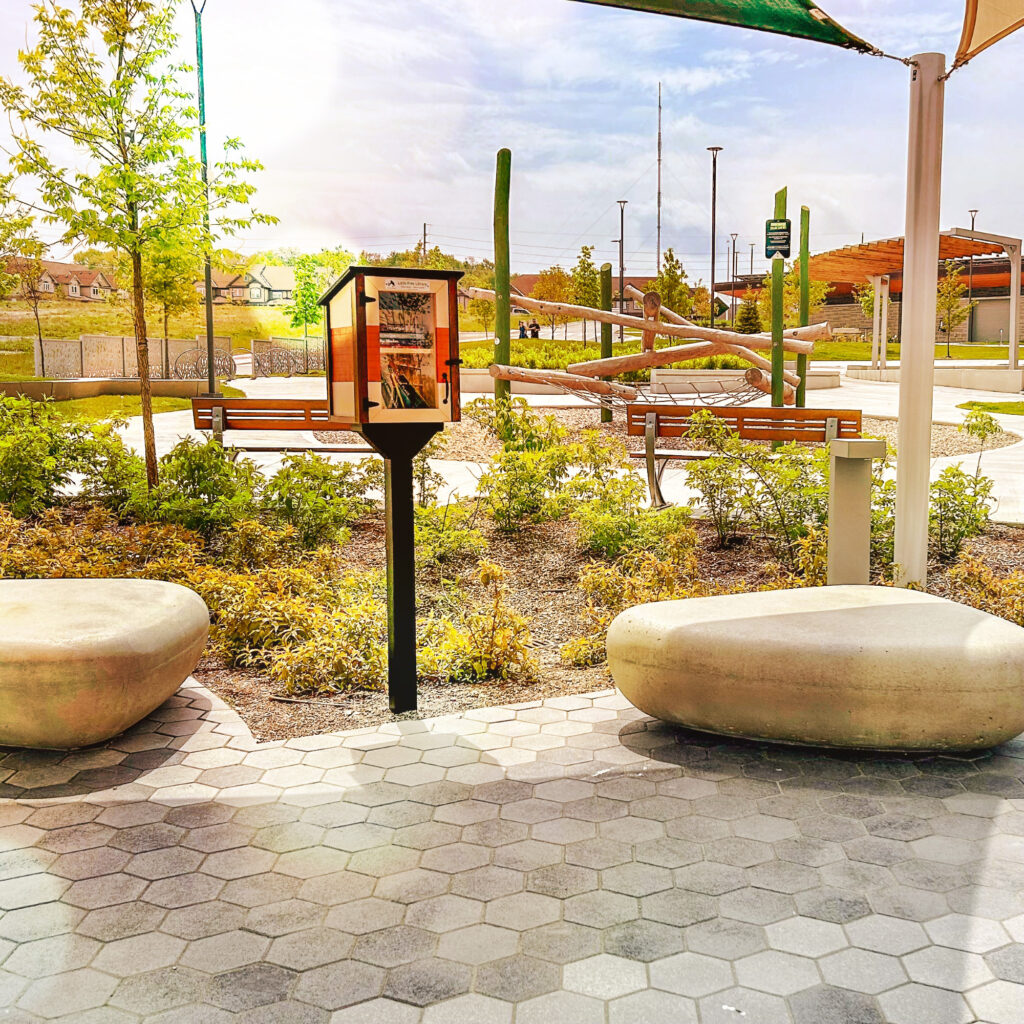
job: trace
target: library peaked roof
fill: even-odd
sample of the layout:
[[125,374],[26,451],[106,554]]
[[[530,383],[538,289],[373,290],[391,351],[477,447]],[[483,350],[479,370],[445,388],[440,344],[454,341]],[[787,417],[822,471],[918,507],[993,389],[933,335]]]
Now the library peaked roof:
[[648,12],[742,27],[802,38],[872,53],[879,52],[875,47],[846,30],[815,4],[806,0],[581,0],[601,5]]

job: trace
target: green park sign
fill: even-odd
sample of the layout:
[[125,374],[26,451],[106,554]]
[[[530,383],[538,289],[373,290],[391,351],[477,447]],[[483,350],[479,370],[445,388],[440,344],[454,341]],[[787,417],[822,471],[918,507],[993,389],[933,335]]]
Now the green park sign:
[[765,257],[770,260],[776,255],[780,255],[784,258],[789,258],[791,249],[791,221],[787,219],[768,219],[766,223],[765,246]]

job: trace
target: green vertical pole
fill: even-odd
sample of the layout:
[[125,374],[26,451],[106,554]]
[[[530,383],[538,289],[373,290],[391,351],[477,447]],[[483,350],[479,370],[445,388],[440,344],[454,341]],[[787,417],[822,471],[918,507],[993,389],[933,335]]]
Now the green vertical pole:
[[[800,222],[800,244],[799,255],[800,273],[799,277],[800,295],[799,326],[809,325],[809,228],[810,212],[808,206],[802,206]],[[800,379],[796,392],[796,407],[805,407],[806,380],[808,368],[808,356],[802,353],[797,355],[797,373]]]
[[[780,406],[784,405],[784,356],[783,341],[784,319],[783,301],[784,293],[784,259],[780,256],[775,256],[772,260],[772,314],[771,321],[772,343],[771,357],[772,369],[772,406]],[[787,189],[784,187],[776,193],[774,215],[775,220],[786,219]]]
[[[507,366],[511,362],[510,339],[510,265],[509,242],[509,205],[511,162],[511,150],[504,148],[497,152],[494,204],[493,226],[495,257],[495,321],[494,362]],[[495,401],[508,400],[510,393],[510,382],[496,379],[494,386]]]
[[[612,308],[612,267],[610,263],[604,263],[600,269],[600,308],[610,312]],[[608,323],[601,323],[601,358],[609,358],[612,354],[612,325]],[[601,416],[601,422],[611,422],[613,418],[612,409],[602,407]]]
[[205,106],[204,67],[202,29],[202,16],[206,0],[197,7],[196,0],[191,0],[194,13],[197,59],[199,134],[202,178],[204,193],[203,225],[206,236],[204,240],[204,267],[206,342],[208,365],[207,379],[209,394],[217,394],[217,381],[215,368],[212,279],[209,198],[207,144],[207,132]]

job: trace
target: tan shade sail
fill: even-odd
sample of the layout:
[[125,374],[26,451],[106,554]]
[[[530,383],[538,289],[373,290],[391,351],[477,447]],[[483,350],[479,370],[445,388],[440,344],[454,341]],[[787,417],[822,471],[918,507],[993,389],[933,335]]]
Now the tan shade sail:
[[1024,0],[967,0],[963,30],[954,63],[954,67],[964,64],[980,52],[1024,25]]

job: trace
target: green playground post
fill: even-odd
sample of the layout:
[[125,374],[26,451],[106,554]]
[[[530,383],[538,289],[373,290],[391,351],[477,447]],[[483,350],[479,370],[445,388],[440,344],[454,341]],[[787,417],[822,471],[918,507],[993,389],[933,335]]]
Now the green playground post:
[[[511,364],[510,338],[511,334],[510,311],[509,201],[511,168],[511,150],[504,148],[497,152],[493,219],[495,279],[495,321],[494,362],[503,365]],[[509,399],[511,386],[509,381],[495,379],[494,392],[495,401]]]
[[[772,342],[771,355],[772,373],[772,406],[784,406],[784,355],[783,342],[784,320],[783,300],[784,292],[784,258],[777,254],[772,260],[772,308],[771,324]],[[776,192],[774,215],[775,220],[786,220],[787,188],[785,187]]]
[[[610,312],[612,308],[612,267],[610,263],[604,263],[600,269],[600,308]],[[601,323],[601,358],[609,358],[612,354],[612,325],[608,323]],[[613,418],[612,410],[602,406],[601,415],[601,422],[611,422]]]
[[[809,228],[810,212],[808,206],[801,206],[799,263],[800,267],[799,281],[800,293],[799,326],[807,326],[809,322]],[[796,407],[804,407],[808,366],[808,356],[803,353],[797,355],[797,373],[800,379],[796,392]]]

